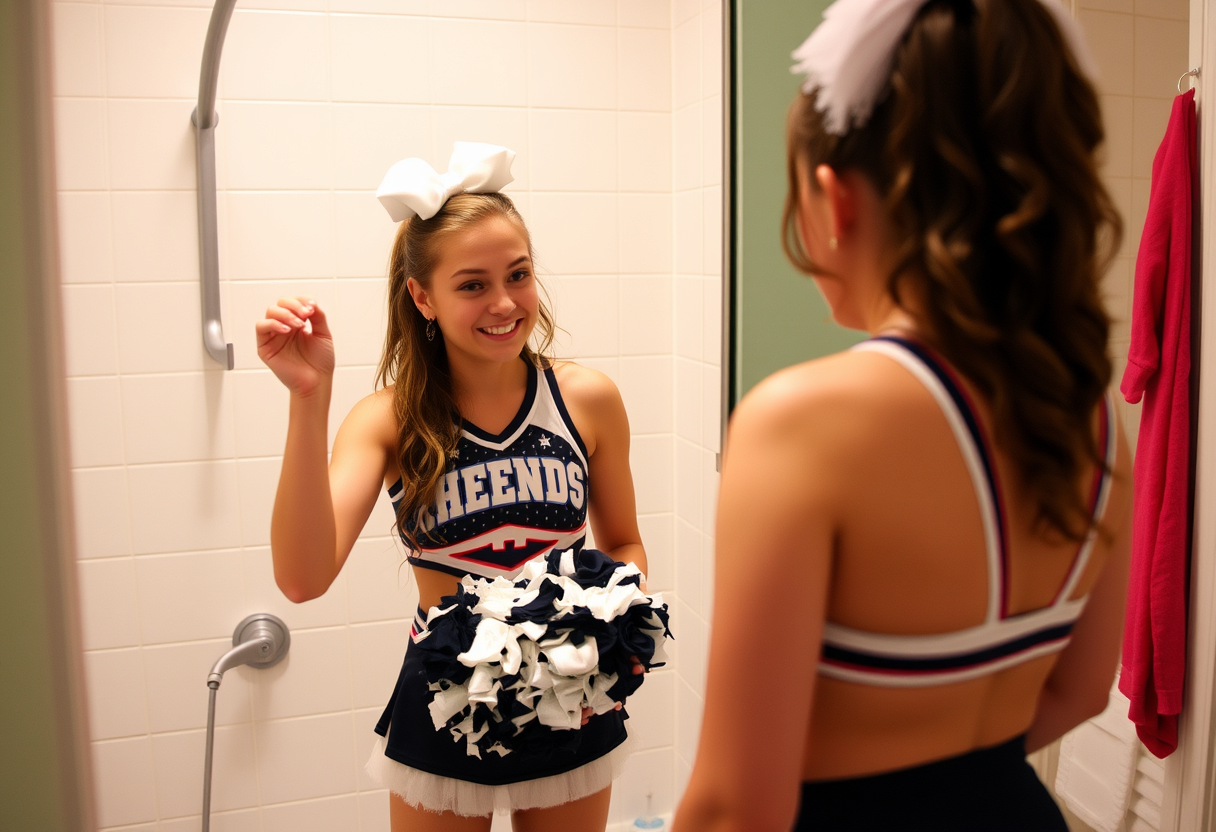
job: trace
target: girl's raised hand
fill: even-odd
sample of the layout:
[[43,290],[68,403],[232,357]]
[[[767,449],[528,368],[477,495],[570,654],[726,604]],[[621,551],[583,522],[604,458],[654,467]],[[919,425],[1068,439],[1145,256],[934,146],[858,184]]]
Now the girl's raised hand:
[[302,298],[280,298],[276,305],[267,308],[266,317],[256,324],[258,355],[290,391],[299,395],[310,395],[324,382],[331,380],[335,364],[333,342],[324,313],[314,300]]

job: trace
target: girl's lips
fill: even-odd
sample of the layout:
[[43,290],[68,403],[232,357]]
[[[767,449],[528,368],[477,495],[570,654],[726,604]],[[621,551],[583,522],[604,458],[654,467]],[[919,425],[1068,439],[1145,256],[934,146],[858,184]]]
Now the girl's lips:
[[522,320],[522,318],[500,326],[478,328],[479,332],[488,337],[495,340],[508,340],[514,335]]

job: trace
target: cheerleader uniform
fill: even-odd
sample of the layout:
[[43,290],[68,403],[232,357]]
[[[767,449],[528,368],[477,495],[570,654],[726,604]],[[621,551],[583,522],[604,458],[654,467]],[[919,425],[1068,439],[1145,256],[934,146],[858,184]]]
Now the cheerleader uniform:
[[[1072,566],[1049,606],[1012,616],[1007,608],[1008,542],[1005,513],[992,455],[974,406],[949,366],[922,346],[902,338],[880,337],[861,343],[856,349],[883,353],[902,364],[933,394],[953,430],[973,482],[985,532],[988,573],[988,605],[984,622],[957,632],[927,635],[897,635],[866,632],[826,622],[818,671],[821,675],[865,685],[889,687],[922,687],[976,679],[1064,648],[1088,598],[1070,599],[1090,559],[1095,536],[1091,533],[1079,547]],[[1025,760],[1024,735],[998,745],[904,769],[861,777],[803,783],[800,812],[793,832],[818,830],[970,832],[974,830],[1020,832],[1067,832],[1066,823],[1048,792]],[[1104,516],[1116,450],[1112,405],[1107,396],[1101,409],[1100,442],[1105,452],[1105,470],[1096,471],[1091,491],[1091,513],[1097,523]]]
[[[459,441],[432,503],[408,522],[420,546],[406,557],[412,566],[462,576],[515,578],[529,561],[554,551],[584,547],[589,492],[587,451],[564,404],[552,368],[530,368],[524,401],[510,424],[497,436],[464,421]],[[530,743],[502,757],[493,751],[470,756],[463,737],[458,743],[446,729],[435,730],[429,710],[430,695],[415,638],[425,629],[425,611],[419,610],[394,692],[374,731],[379,735],[367,766],[368,774],[412,805],[470,816],[556,805],[591,795],[607,787],[622,769],[628,752],[624,710],[596,715],[578,731],[559,731],[537,723],[528,725],[528,732],[549,732],[543,743]],[[400,501],[400,480],[388,490],[395,507]]]

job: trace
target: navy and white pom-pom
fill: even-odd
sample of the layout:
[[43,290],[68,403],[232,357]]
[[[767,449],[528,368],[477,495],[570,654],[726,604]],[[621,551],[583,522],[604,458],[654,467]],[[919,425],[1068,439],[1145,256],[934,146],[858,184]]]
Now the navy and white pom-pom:
[[483,750],[503,755],[541,739],[552,743],[551,731],[570,731],[563,744],[576,747],[584,707],[600,714],[612,710],[641,686],[644,676],[633,672],[634,656],[646,670],[665,665],[664,640],[670,636],[668,610],[660,595],[648,596],[640,589],[641,571],[633,564],[620,564],[596,549],[557,551],[526,565],[518,580],[464,577],[455,595],[446,597],[428,612],[426,629],[415,638],[433,697],[429,710],[436,730],[448,729],[456,741],[466,740],[469,755],[480,757]]

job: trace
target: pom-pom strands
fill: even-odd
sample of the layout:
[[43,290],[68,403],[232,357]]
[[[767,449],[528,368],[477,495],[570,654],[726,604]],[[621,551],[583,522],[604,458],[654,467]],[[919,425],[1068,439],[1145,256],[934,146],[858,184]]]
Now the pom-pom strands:
[[479,757],[484,750],[504,754],[538,741],[576,748],[584,707],[601,714],[611,710],[640,687],[644,676],[632,673],[635,656],[647,670],[666,664],[663,641],[670,636],[668,611],[660,595],[648,596],[640,589],[641,573],[635,565],[617,563],[599,550],[559,551],[527,564],[518,580],[464,577],[456,593],[428,611],[425,630],[414,639],[423,656],[428,685],[433,694],[430,711],[435,730],[449,730],[456,742],[466,741],[468,755]]
[[[844,136],[851,129],[865,124],[884,89],[891,72],[895,51],[914,17],[928,0],[837,0],[825,10],[822,22],[792,55],[796,63],[791,72],[807,76],[801,88],[807,95],[817,91],[816,109],[824,115],[824,128],[833,135]],[[1080,26],[1058,0],[1038,0],[1054,18],[1082,71],[1092,79],[1097,78],[1097,67],[1086,46]]]

